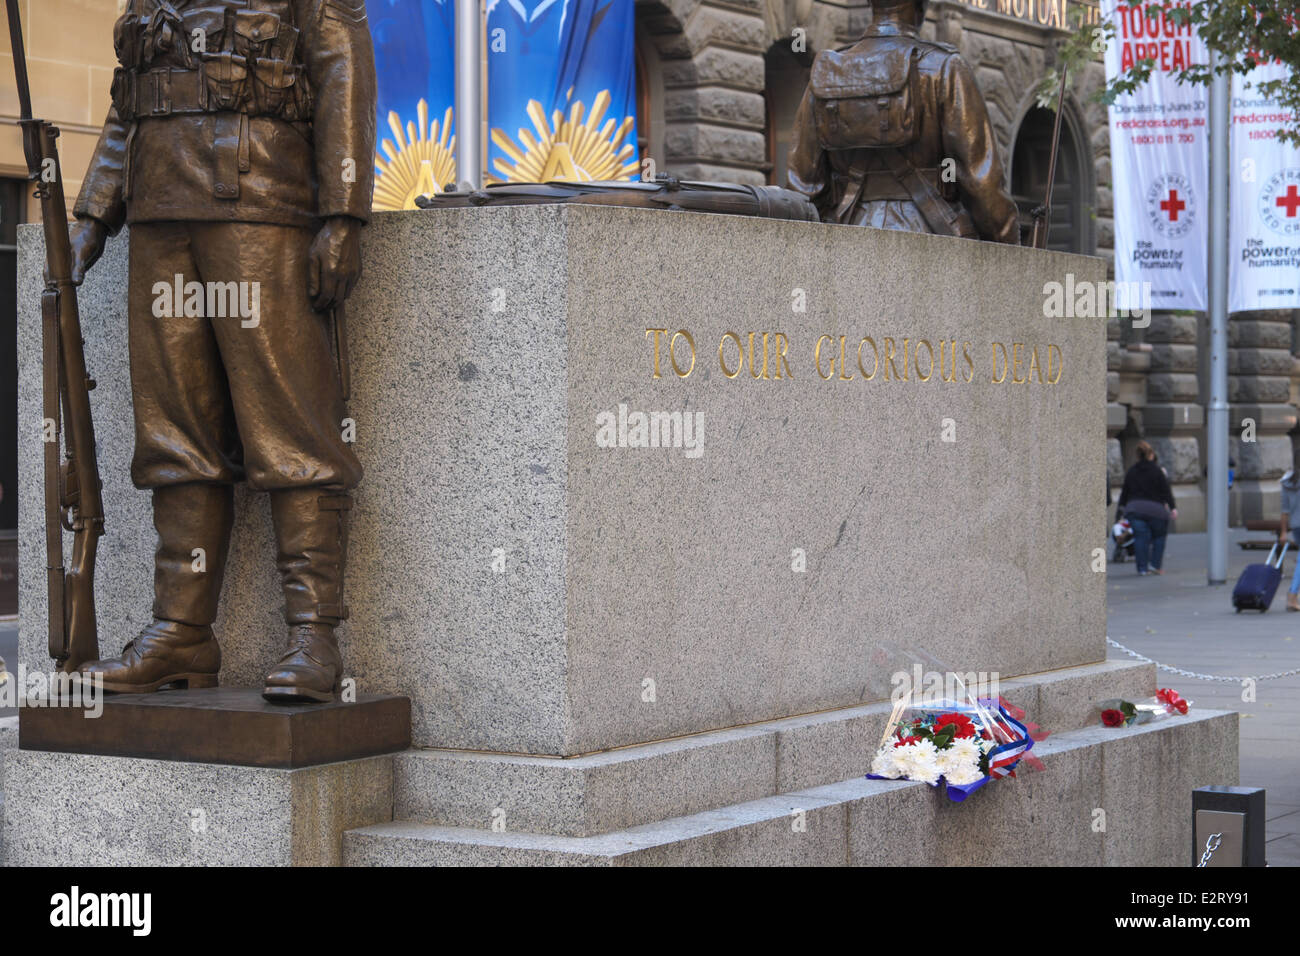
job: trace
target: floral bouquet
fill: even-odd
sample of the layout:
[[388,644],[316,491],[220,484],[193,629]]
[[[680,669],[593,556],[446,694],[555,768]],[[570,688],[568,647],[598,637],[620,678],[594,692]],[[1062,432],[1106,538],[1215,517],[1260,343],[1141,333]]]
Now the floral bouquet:
[[1004,701],[981,698],[963,703],[944,701],[937,706],[911,707],[906,699],[896,703],[869,774],[868,779],[906,779],[938,786],[942,779],[949,798],[957,803],[996,777],[1013,776],[1016,765],[1033,745],[1034,740],[1026,726],[1017,717],[1023,718],[1023,712]]
[[1156,696],[1135,703],[1120,699],[1109,699],[1098,703],[1102,724],[1108,727],[1125,727],[1135,724],[1140,724],[1162,719],[1175,715],[1186,715],[1191,705],[1171,688],[1157,690]]

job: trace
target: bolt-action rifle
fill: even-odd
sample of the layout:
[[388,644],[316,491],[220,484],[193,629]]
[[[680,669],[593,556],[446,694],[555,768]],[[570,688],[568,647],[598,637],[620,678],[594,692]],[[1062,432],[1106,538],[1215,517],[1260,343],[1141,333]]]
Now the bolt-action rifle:
[[1052,141],[1046,190],[1044,202],[1032,211],[1033,226],[1030,244],[1033,248],[1046,249],[1050,225],[1052,197],[1058,157],[1062,119],[1068,72],[1068,66],[1061,64],[1061,82],[1056,106]]
[[[20,124],[29,174],[41,203],[46,256],[46,282],[42,297],[43,415],[49,638],[49,651],[62,671],[73,672],[84,662],[99,659],[93,580],[98,539],[103,533],[103,507],[89,394],[95,383],[87,375],[75,284],[72,280],[73,261],[63,183],[56,145],[59,130],[46,121],[34,118],[17,0],[6,0],[21,112]],[[63,531],[73,534],[73,548],[70,566],[64,567]],[[60,457],[60,412],[66,424],[64,461]]]

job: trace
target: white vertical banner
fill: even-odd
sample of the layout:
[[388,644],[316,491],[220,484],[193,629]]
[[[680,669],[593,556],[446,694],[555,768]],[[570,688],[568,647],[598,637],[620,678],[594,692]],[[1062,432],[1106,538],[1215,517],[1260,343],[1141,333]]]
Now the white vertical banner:
[[1290,71],[1285,64],[1259,66],[1249,74],[1233,77],[1233,107],[1229,305],[1229,312],[1300,308],[1300,147],[1282,143],[1276,136],[1278,129],[1292,120],[1291,114],[1257,91],[1258,82],[1288,78]]
[[[1205,87],[1176,83],[1176,73],[1191,65],[1208,63],[1208,52],[1193,28],[1165,16],[1165,2],[1122,4],[1114,0],[1101,0],[1103,14],[1115,23],[1115,36],[1107,45],[1105,60],[1107,78],[1113,78],[1148,57],[1156,62],[1149,81],[1132,93],[1117,98],[1109,109],[1112,184],[1114,208],[1117,303],[1121,308],[1207,309],[1208,185],[1207,97]],[[1150,303],[1122,301],[1132,290],[1146,287],[1150,287]]]

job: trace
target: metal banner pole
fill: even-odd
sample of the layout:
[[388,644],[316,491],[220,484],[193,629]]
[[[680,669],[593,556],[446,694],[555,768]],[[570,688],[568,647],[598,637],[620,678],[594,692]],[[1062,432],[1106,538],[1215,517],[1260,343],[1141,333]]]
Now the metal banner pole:
[[461,192],[482,189],[483,181],[482,97],[483,89],[481,65],[482,26],[479,0],[456,0],[455,13],[455,65],[455,117],[457,186]]
[[1208,260],[1209,267],[1208,284],[1210,355],[1210,398],[1207,419],[1207,522],[1208,540],[1207,575],[1209,584],[1224,584],[1227,578],[1228,470],[1229,409],[1227,401],[1228,381],[1228,254],[1230,99],[1230,76],[1224,72],[1214,78],[1210,93],[1209,110],[1210,161],[1209,172],[1210,210]]

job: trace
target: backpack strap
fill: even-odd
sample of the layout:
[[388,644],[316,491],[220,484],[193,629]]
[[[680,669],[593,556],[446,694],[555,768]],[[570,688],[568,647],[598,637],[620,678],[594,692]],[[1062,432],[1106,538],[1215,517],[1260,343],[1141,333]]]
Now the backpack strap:
[[849,185],[835,210],[834,221],[841,224],[847,224],[852,213],[858,204],[865,188],[870,153],[867,149],[857,150],[857,156],[851,166],[849,174]]
[[915,167],[896,149],[879,150],[881,158],[895,178],[908,192],[930,229],[936,234],[968,238],[974,238],[975,234],[971,226],[950,203],[945,200],[932,183],[918,173]]

